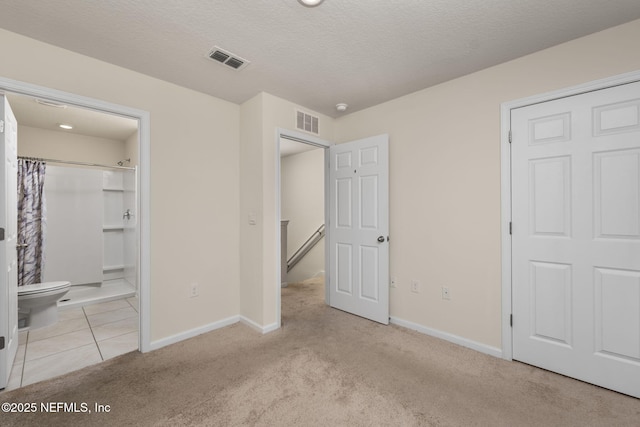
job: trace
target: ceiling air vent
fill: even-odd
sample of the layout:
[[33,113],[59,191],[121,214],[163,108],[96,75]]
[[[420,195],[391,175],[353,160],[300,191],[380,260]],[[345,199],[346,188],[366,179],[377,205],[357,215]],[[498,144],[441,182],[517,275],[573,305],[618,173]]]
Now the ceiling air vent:
[[318,128],[319,118],[317,117],[299,110],[296,110],[296,127],[297,129],[312,133],[317,135],[319,131]]
[[239,70],[246,67],[250,62],[236,55],[218,47],[219,46],[214,46],[214,48],[209,52],[208,57],[210,59],[234,69]]

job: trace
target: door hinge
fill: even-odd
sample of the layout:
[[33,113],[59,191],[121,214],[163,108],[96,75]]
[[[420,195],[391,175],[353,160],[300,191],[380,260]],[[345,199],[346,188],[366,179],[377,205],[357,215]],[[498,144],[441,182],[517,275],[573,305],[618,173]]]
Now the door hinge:
[[4,120],[0,120],[0,133],[4,133]]
[[509,234],[512,235],[512,222],[509,222]]
[[513,131],[509,130],[508,137],[508,141],[511,145],[512,141],[512,132]]
[[5,337],[3,336],[1,337],[0,338],[0,350],[3,350],[5,347]]
[[5,239],[5,230],[4,228],[0,228],[0,241],[4,241]]
[[510,326],[513,327],[513,314],[510,314]]

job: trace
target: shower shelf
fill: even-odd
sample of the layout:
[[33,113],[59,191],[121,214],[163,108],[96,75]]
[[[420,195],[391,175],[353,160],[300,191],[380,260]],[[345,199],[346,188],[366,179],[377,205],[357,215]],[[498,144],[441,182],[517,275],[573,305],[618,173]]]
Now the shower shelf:
[[125,227],[122,225],[107,225],[103,226],[103,228],[104,231],[120,231],[124,230]]
[[129,271],[127,259],[134,252],[125,250],[126,246],[135,237],[129,231],[136,228],[135,220],[126,222],[124,212],[130,212],[126,207],[134,204],[135,194],[133,183],[129,181],[121,171],[104,171],[102,184],[103,204],[102,234],[103,242],[103,281],[112,280],[121,280],[125,278],[125,272]]

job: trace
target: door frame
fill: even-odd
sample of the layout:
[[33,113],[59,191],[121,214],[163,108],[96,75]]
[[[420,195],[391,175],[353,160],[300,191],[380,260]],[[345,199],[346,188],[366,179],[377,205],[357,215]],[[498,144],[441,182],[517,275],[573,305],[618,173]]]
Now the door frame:
[[[276,249],[275,254],[281,254],[281,174],[280,141],[281,138],[318,147],[324,149],[324,181],[325,185],[324,192],[324,216],[326,224],[329,213],[329,201],[328,184],[329,176],[328,172],[329,152],[328,148],[335,143],[327,141],[306,133],[277,127],[276,130],[275,140],[276,148],[275,153],[276,171],[275,175],[276,179],[275,187],[276,203],[276,220],[275,225]],[[282,283],[280,258],[276,256],[276,317],[277,329],[281,328],[281,281]],[[325,233],[325,272],[329,271],[328,267],[330,243],[330,233]],[[325,302],[330,305],[329,286],[325,286]]]
[[139,351],[146,352],[151,351],[150,320],[150,199],[150,112],[125,106],[32,84],[0,77],[0,92],[12,93],[39,98],[105,113],[118,115],[138,120],[138,131],[139,177],[137,185],[139,222],[138,230],[139,254],[137,278],[139,286]]
[[510,118],[512,109],[519,108],[607,88],[640,81],[640,70],[628,73],[609,77],[562,89],[544,93],[507,102],[501,104],[500,128],[501,164],[501,271],[502,300],[501,304],[502,346],[502,359],[512,360],[513,352],[512,330],[511,325],[512,303],[512,241],[510,231],[510,224],[512,220],[511,207],[511,158],[510,133],[511,125]]

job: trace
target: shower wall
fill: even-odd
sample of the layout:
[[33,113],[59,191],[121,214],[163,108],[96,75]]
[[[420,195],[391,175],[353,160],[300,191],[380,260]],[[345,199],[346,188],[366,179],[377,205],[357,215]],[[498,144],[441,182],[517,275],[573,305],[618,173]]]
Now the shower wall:
[[111,280],[122,279],[137,288],[137,273],[136,268],[137,262],[137,243],[136,178],[135,171],[116,170],[118,171],[103,171],[103,212],[104,216],[103,224],[104,260],[104,280]]
[[137,270],[138,260],[138,232],[137,223],[138,219],[136,190],[137,186],[137,171],[124,171],[123,174],[123,181],[124,187],[123,198],[125,211],[129,210],[132,214],[123,221],[124,247],[123,252],[124,260],[124,279],[138,290]]
[[102,172],[98,170],[55,166],[48,163],[46,169],[44,190],[45,194],[46,224],[45,239],[45,263],[42,281],[69,280],[73,285],[102,283],[103,256],[102,233]]
[[[74,285],[103,284],[108,281],[125,281],[137,289],[137,257],[137,221],[134,171],[106,171],[95,169],[57,166],[48,163],[45,178],[46,231],[44,281],[68,280]],[[128,211],[130,215],[123,215]]]

